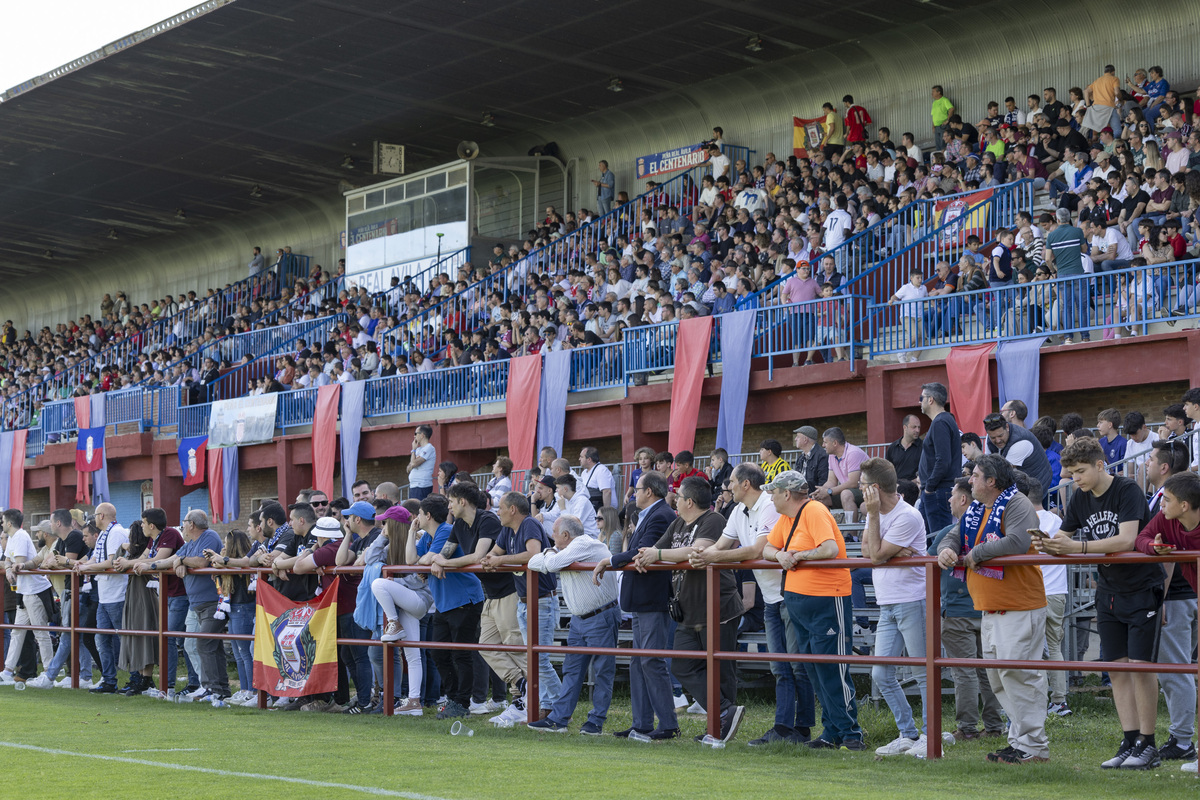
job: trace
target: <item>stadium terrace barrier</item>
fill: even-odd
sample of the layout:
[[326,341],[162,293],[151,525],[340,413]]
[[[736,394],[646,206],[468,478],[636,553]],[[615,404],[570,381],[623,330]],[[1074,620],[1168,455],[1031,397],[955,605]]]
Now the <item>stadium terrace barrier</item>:
[[[525,645],[481,644],[411,641],[386,643],[376,640],[338,639],[338,644],[380,647],[410,646],[431,649],[525,653],[528,723],[539,717],[539,654],[548,653],[705,659],[707,667],[707,734],[720,737],[720,660],[909,666],[926,669],[927,684],[940,687],[942,668],[1008,668],[1013,669],[1195,674],[1200,678],[1200,664],[1174,664],[1144,662],[1017,660],[949,658],[941,655],[941,570],[934,556],[895,558],[881,565],[862,558],[832,559],[802,562],[797,569],[864,568],[878,569],[920,567],[925,572],[926,650],[921,656],[838,655],[726,651],[720,650],[720,570],[781,569],[777,562],[763,560],[714,564],[705,568],[706,606],[705,651],[691,651],[578,647],[539,643],[539,626],[530,624]],[[158,630],[115,630],[79,627],[79,573],[72,570],[29,570],[30,574],[61,575],[70,579],[71,611],[69,626],[31,626],[0,622],[0,629],[56,632],[71,636],[70,676],[72,689],[79,687],[80,634],[152,636],[158,639],[161,692],[173,688],[165,677],[178,669],[166,669],[168,638],[185,638],[254,641],[251,634],[192,633],[166,630],[167,595],[160,592]],[[1057,564],[1134,564],[1195,562],[1200,570],[1200,551],[1179,551],[1167,556],[1150,556],[1140,553],[1059,556],[1037,555],[1005,556],[987,562],[994,566]],[[942,692],[926,691],[926,729],[929,759],[942,758]],[[190,574],[207,575],[268,573],[267,569],[204,569],[189,570]],[[431,572],[428,566],[383,566],[383,575]],[[394,686],[394,661],[384,650],[382,687]],[[538,609],[538,581],[526,581],[526,608]],[[691,565],[659,562],[647,568],[655,571],[692,570]],[[361,574],[365,567],[326,568],[325,573]],[[394,709],[392,691],[383,691],[384,714],[390,716]],[[596,564],[576,562],[567,569],[590,572]],[[268,692],[258,690],[258,707],[265,710]],[[525,571],[521,566],[498,567],[499,572]],[[483,572],[482,566],[475,565],[454,571]],[[0,636],[0,662],[4,656],[4,642]],[[4,582],[4,592],[12,590]]]
[[[254,361],[232,368],[211,384],[200,388],[200,399],[208,402],[245,396],[253,387],[252,382],[266,375],[274,376],[273,359],[296,352],[295,346],[301,340],[311,344],[315,334],[321,333],[324,339],[337,323],[349,321],[347,315],[341,313],[313,320],[294,323],[261,331],[253,331],[243,336],[251,337],[257,334],[269,334],[236,345],[254,357]],[[302,374],[297,370],[296,379]]]
[[[948,260],[953,268],[965,252],[967,236],[977,235],[984,244],[999,230],[1015,226],[1017,214],[1021,211],[1032,212],[1032,181],[1023,179],[996,187],[988,197],[951,216],[954,205],[967,206],[970,197],[986,190],[957,195],[943,215],[943,224],[932,223],[934,207],[926,209],[932,222],[921,225],[919,236],[881,260],[873,267],[848,279],[841,288],[842,292],[868,296],[878,303],[884,303],[907,281],[912,270],[920,269],[927,278],[937,260]],[[938,204],[946,198],[938,198]]]
[[[446,256],[418,272],[401,278],[399,284],[388,289],[372,294],[374,305],[381,306],[385,315],[395,315],[408,287],[414,287],[421,296],[428,294],[431,279],[445,271],[452,281],[456,279],[459,267],[470,262],[471,248],[465,247]],[[351,286],[355,285],[355,275],[345,276],[345,282]],[[386,269],[394,265],[389,265],[380,269]],[[378,268],[371,272],[379,272]]]
[[1129,335],[1146,334],[1149,325],[1162,319],[1200,318],[1200,287],[1197,283],[1200,258],[1184,261],[1046,280],[932,297],[889,305],[877,302],[868,306],[870,355],[873,359],[876,355],[1024,338],[1101,332],[1104,339],[1120,337],[1122,328],[1129,328]]

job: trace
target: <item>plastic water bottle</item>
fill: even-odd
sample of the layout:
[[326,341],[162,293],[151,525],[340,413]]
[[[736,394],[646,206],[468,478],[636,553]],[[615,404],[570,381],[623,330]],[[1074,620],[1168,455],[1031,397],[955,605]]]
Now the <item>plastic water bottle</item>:
[[494,722],[495,727],[500,728],[513,728],[514,724],[512,720],[508,719],[499,719]]
[[652,741],[648,735],[632,729],[628,737],[629,739],[643,743],[648,743]]
[[724,749],[726,745],[724,741],[719,738],[716,738],[710,735],[706,734],[701,741],[701,743],[710,747],[713,749]]
[[953,733],[947,731],[943,731],[942,736],[943,742],[947,744],[955,744],[957,741]]
[[225,700],[218,696],[214,696],[211,702],[212,708],[229,708],[229,703]]
[[141,694],[152,699],[162,699],[167,696],[162,691],[152,687],[153,688],[148,689]]
[[173,698],[174,702],[179,704],[190,703],[191,699],[186,692],[176,692]]
[[24,681],[16,681],[14,684],[14,689],[17,691],[23,691],[26,689],[26,685]]

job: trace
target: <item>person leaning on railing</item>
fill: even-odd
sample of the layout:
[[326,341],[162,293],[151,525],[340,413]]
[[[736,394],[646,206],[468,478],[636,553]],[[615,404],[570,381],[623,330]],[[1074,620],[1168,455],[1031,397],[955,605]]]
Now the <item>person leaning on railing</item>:
[[[999,454],[988,454],[975,460],[970,480],[974,501],[965,511],[959,525],[942,539],[937,559],[942,569],[953,569],[960,580],[964,579],[975,606],[983,612],[981,631],[983,656],[988,659],[1041,660],[1045,642],[1046,596],[1041,570],[1033,565],[989,567],[986,562],[997,556],[1027,554],[1031,548],[1030,530],[1038,529],[1038,518],[1032,503],[1016,489],[1013,467]],[[1008,746],[987,755],[988,761],[1010,765],[1049,761],[1049,747],[1044,725],[1047,713],[1047,684],[1041,671],[1006,668],[988,669],[989,680],[1009,719]]]

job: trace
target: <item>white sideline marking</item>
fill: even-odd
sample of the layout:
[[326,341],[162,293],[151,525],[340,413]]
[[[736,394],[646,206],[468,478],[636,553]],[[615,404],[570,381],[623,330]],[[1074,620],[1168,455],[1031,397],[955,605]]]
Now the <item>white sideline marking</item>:
[[146,752],[192,752],[199,751],[199,748],[166,748],[162,749],[136,749],[124,750],[125,753]]
[[0,747],[21,749],[49,754],[84,758],[201,773],[220,776],[270,780],[317,787],[345,789],[373,795],[398,797],[410,800],[446,800],[446,798],[414,793],[388,790],[382,788],[312,780],[295,777],[241,772],[187,765],[157,762],[147,760],[69,751],[17,743],[0,741]]

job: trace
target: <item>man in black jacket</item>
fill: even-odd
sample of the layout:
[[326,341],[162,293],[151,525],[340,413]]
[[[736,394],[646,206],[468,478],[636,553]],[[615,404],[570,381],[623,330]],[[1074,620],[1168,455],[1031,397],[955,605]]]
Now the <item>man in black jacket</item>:
[[[632,657],[630,665],[630,684],[633,727],[613,734],[626,739],[634,731],[654,739],[669,739],[679,735],[671,682],[665,658]],[[666,571],[628,572],[622,579],[619,599],[622,610],[633,613],[633,645],[635,649],[668,649],[670,619],[668,609],[671,573]],[[657,472],[646,472],[639,479],[635,489],[635,502],[640,512],[637,526],[631,538],[630,549],[598,563],[595,569],[596,581],[608,567],[621,568],[634,561],[642,549],[653,548],[676,517],[665,501],[669,488],[666,479]],[[657,714],[659,727],[653,726]]]
[[952,522],[949,500],[955,479],[961,474],[961,441],[959,427],[954,417],[946,408],[948,401],[947,387],[939,383],[927,383],[921,388],[920,405],[921,411],[930,419],[932,424],[922,444],[918,476],[922,491],[920,509],[925,520],[928,534],[940,531]]
[[794,444],[800,452],[795,462],[794,469],[804,476],[809,486],[824,486],[828,479],[828,454],[820,442],[818,431],[813,426],[805,425],[794,430]]

